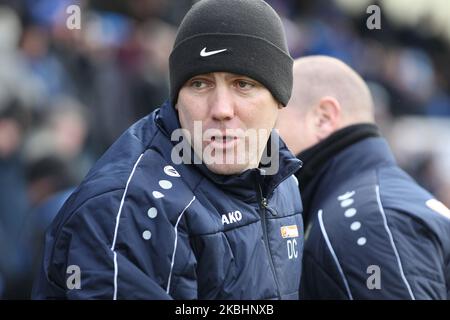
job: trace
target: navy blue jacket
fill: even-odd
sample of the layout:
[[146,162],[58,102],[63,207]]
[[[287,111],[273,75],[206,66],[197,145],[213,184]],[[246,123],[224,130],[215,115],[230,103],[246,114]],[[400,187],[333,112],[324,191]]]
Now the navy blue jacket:
[[302,283],[300,296],[304,299],[449,299],[450,292],[450,212],[429,193],[419,186],[403,171],[398,167],[385,140],[379,137],[363,134],[369,126],[360,125],[345,129],[327,141],[307,152],[305,156],[299,155],[305,164],[302,170],[314,172],[309,178],[299,175],[305,213],[305,244]]
[[280,169],[276,175],[262,175],[259,169],[248,170],[240,175],[220,176],[212,173],[203,165],[177,165],[171,161],[171,152],[175,142],[170,141],[170,133],[180,126],[174,107],[166,103],[161,108],[136,123],[119,138],[97,163],[63,207],[46,235],[45,255],[41,272],[33,291],[33,298],[109,299],[297,299],[300,279],[303,238],[300,196],[294,175],[301,163],[284,146],[280,151]]

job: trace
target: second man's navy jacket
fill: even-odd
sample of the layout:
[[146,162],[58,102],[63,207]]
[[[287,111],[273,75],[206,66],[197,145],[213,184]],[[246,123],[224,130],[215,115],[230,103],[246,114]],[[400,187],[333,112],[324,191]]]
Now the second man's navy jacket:
[[299,176],[304,208],[306,224],[301,299],[450,299],[450,211],[429,193],[418,185],[409,175],[399,168],[386,141],[379,136],[377,128],[370,124],[359,124],[342,129],[309,150],[298,156],[306,163]]

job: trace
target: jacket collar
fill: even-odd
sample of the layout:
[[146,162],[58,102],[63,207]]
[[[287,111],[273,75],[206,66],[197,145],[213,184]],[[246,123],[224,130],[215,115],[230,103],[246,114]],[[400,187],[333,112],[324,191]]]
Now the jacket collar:
[[342,151],[348,148],[354,144],[368,137],[376,137],[380,136],[378,128],[375,125],[367,123],[368,124],[358,124],[349,126],[335,132],[322,141],[297,155],[297,157],[304,162],[304,166],[301,172],[297,173],[303,187],[307,186],[311,180],[317,176],[317,172],[321,170],[332,159]]
[[336,132],[318,144],[297,155],[304,163],[304,167],[297,175],[303,200],[304,212],[308,215],[316,196],[328,193],[327,188],[337,188],[339,184],[364,171],[372,169],[380,166],[395,165],[395,160],[387,143],[380,135],[378,128],[372,124],[358,124],[347,127]]
[[[231,175],[222,175],[216,174],[209,170],[203,163],[199,164],[192,164],[201,174],[222,188],[232,193],[243,197],[247,197],[249,188],[253,191],[258,190],[258,183],[261,187],[261,190],[264,196],[269,196],[279,184],[297,171],[301,166],[302,162],[291,154],[284,143],[274,130],[270,138],[279,140],[279,168],[275,175],[264,175],[265,171],[263,167],[247,170],[239,174]],[[176,129],[181,128],[176,110],[169,102],[165,102],[159,110],[156,116],[156,122],[165,135],[170,139],[171,133]],[[193,157],[195,156],[193,150],[191,153]]]

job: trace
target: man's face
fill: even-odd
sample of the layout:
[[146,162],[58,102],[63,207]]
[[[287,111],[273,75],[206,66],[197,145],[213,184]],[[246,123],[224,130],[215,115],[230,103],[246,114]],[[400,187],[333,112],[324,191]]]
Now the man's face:
[[313,108],[303,108],[297,105],[294,105],[291,100],[284,109],[280,111],[277,127],[278,130],[282,139],[293,154],[296,155],[319,142],[316,132],[317,128],[316,124],[318,120],[315,115]]
[[[214,173],[226,175],[240,173],[248,169],[257,167],[269,136],[276,122],[280,105],[266,88],[258,82],[245,76],[229,73],[215,72],[195,76],[186,82],[179,93],[176,107],[182,128],[187,130],[190,134],[190,142],[197,156],[201,157],[206,166]],[[201,130],[198,129],[201,124]]]

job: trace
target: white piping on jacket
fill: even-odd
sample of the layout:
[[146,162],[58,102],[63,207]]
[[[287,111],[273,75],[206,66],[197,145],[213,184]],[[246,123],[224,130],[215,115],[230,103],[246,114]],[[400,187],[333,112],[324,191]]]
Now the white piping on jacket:
[[117,300],[117,281],[118,273],[117,254],[115,250],[115,248],[120,218],[124,202],[127,192],[129,184],[133,176],[137,166],[143,156],[143,154],[141,154],[134,165],[134,166],[130,174],[125,187],[124,193],[123,193],[118,212],[116,218],[115,232],[114,233],[113,241],[112,245],[110,249],[112,251],[114,255],[114,287],[113,300]]
[[376,190],[377,200],[380,212],[382,216],[385,229],[388,234],[390,242],[397,260],[398,265],[399,269],[402,279],[406,286],[409,294],[412,300],[416,300],[410,286],[404,274],[404,273],[401,261],[396,247],[393,238],[392,234],[388,226],[387,222],[387,218],[383,209],[381,201],[380,193],[379,189],[380,189],[379,185],[376,185],[375,188]]
[[348,283],[338,259],[334,251],[325,229],[322,216],[323,212],[322,210],[319,210],[318,215],[319,222],[321,230],[328,248],[334,260],[340,274],[345,286],[348,295],[350,300],[354,300],[353,299]]
[[178,230],[177,232],[178,225],[184,213],[187,209],[192,203],[192,202],[196,199],[194,195],[193,198],[191,200],[183,210],[179,216],[176,223],[174,228],[175,234],[174,246],[171,263],[170,269],[167,286],[166,291],[167,294],[169,294],[171,280],[175,257],[177,245]]

